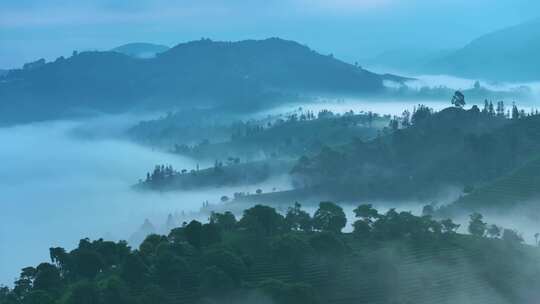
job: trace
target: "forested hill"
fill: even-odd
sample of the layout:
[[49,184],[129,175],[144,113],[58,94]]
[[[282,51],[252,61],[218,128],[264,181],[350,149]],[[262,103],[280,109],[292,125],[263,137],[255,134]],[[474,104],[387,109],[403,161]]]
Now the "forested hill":
[[296,204],[288,209],[284,216],[269,206],[258,205],[244,211],[239,222],[231,212],[213,213],[208,224],[195,221],[172,229],[168,235],[149,235],[136,250],[132,250],[125,241],[118,242],[82,239],[77,248],[70,251],[60,247],[50,248],[50,262],[23,268],[12,289],[0,286],[0,303],[5,304],[155,304],[271,303],[280,304],[313,304],[394,303],[441,304],[460,303],[490,304],[535,303],[539,295],[540,258],[538,248],[521,244],[523,240],[517,232],[485,223],[480,214],[472,214],[468,229],[472,235],[463,235],[456,232],[459,226],[450,220],[437,221],[428,216],[419,217],[407,212],[398,212],[392,209],[382,215],[370,205],[362,205],[354,210],[356,219],[353,233],[341,233],[347,222],[343,209],[332,202],[321,202],[313,217]]
[[383,136],[367,142],[360,141],[337,148],[326,148],[316,157],[305,157],[300,160],[293,172],[297,182],[309,188],[324,189],[330,193],[341,194],[344,199],[404,197],[420,198],[424,195],[434,195],[430,192],[453,186],[463,190],[465,186],[480,186],[502,177],[537,157],[540,150],[540,133],[538,129],[540,116],[526,114],[514,108],[514,119],[509,118],[500,102],[498,115],[489,104],[481,111],[475,107],[470,110],[455,108],[449,108],[437,113],[422,105],[412,114],[412,118],[395,118],[394,123]]
[[281,98],[295,96],[300,93],[372,94],[383,90],[383,79],[400,80],[397,76],[376,74],[338,60],[331,56],[322,55],[296,42],[273,38],[264,40],[251,40],[236,42],[216,42],[206,39],[180,44],[150,59],[138,59],[116,52],[76,52],[69,58],[60,57],[56,61],[48,63],[42,60],[26,64],[23,69],[13,70],[0,79],[0,122],[21,121],[55,118],[81,110],[116,112],[139,108],[163,109],[172,107],[214,105],[242,109],[259,107]]

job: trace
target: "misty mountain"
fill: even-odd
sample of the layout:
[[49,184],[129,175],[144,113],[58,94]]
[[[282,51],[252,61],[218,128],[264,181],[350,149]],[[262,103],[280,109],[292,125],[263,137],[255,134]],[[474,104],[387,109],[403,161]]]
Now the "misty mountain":
[[8,72],[8,70],[0,69],[0,77],[6,75]]
[[372,58],[369,58],[363,61],[364,65],[368,67],[372,67],[388,69],[413,73],[421,72],[424,67],[432,61],[453,53],[456,50],[450,49],[436,49],[413,48],[409,49],[399,49],[387,50]]
[[264,40],[249,40],[237,42],[216,42],[206,39],[180,44],[154,58],[141,60],[116,52],[88,52],[76,53],[70,58],[61,57],[53,62],[46,63],[42,60],[11,72],[0,81],[0,120],[4,123],[47,119],[71,116],[81,111],[116,112],[138,109],[159,110],[192,106],[218,106],[246,110],[259,108],[284,99],[290,100],[299,94],[306,93],[353,94],[358,95],[375,94],[384,90],[383,80],[397,80],[401,78],[390,75],[379,75],[316,52],[296,42],[273,38]]
[[129,43],[116,47],[110,51],[121,53],[135,58],[143,59],[152,58],[156,56],[157,54],[162,53],[168,50],[169,48],[168,46],[156,44],[148,43]]
[[428,108],[420,107],[412,115],[412,124],[408,127],[391,132],[367,142],[359,141],[336,148],[324,148],[317,156],[301,158],[293,171],[293,176],[297,185],[330,193],[339,198],[354,199],[360,197],[373,199],[413,197],[418,198],[430,196],[444,188],[455,187],[462,190],[465,186],[480,186],[488,184],[510,173],[538,156],[540,149],[539,115],[523,116],[518,119],[507,119],[502,109],[499,115],[476,109],[466,110],[455,108],[449,108],[433,114]]
[[477,38],[464,47],[452,53],[432,61],[425,67],[431,72],[443,73],[471,78],[481,78],[500,81],[531,81],[540,79],[540,60],[538,56],[540,52],[540,18],[533,21],[496,31]]

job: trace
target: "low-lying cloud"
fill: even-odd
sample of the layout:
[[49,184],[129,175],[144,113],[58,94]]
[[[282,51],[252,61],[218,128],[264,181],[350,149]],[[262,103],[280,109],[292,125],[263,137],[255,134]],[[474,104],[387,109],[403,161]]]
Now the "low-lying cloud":
[[[231,195],[236,191],[254,191],[253,186],[185,192],[138,192],[130,187],[157,163],[171,164],[176,168],[195,168],[198,162],[191,159],[158,151],[123,140],[117,136],[131,119],[124,117],[110,117],[87,120],[83,122],[51,122],[19,126],[0,129],[0,157],[2,164],[0,179],[0,284],[12,284],[22,267],[48,260],[48,248],[52,246],[63,246],[69,249],[75,247],[80,239],[86,237],[94,238],[127,239],[148,218],[158,225],[165,222],[167,214],[199,212],[203,202],[218,203],[221,195]],[[210,164],[200,163],[201,168]]]

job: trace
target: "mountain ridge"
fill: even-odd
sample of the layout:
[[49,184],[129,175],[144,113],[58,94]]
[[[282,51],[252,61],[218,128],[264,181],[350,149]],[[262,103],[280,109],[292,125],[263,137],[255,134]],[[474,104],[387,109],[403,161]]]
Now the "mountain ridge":
[[153,58],[141,60],[116,52],[103,52],[97,51],[76,53],[70,58],[61,57],[53,62],[38,61],[18,70],[13,70],[0,81],[0,105],[1,121],[21,121],[48,119],[70,116],[71,112],[82,109],[99,112],[116,113],[139,108],[157,110],[194,106],[222,106],[240,109],[253,109],[267,106],[286,98],[290,100],[304,93],[317,94],[321,93],[363,95],[377,94],[384,90],[383,80],[399,81],[399,77],[391,75],[379,75],[319,53],[298,43],[277,38],[261,40],[247,40],[236,42],[216,42],[206,39],[179,44]]

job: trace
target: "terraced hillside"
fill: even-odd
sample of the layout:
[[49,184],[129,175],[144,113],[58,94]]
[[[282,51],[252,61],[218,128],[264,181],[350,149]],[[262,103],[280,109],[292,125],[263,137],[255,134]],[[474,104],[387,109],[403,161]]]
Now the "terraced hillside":
[[134,303],[138,304],[261,303],[288,304],[354,304],[358,303],[403,304],[461,303],[490,304],[536,303],[540,295],[540,248],[520,244],[520,239],[510,237],[506,230],[502,237],[485,238],[484,234],[464,235],[456,233],[458,226],[449,220],[439,221],[393,210],[380,214],[370,205],[362,205],[354,210],[357,219],[353,233],[340,233],[347,221],[342,208],[330,202],[322,202],[312,218],[296,204],[283,216],[271,207],[258,205],[244,211],[243,217],[237,222],[232,213],[212,213],[209,224],[192,221],[174,229],[167,236],[149,235],[135,251],[124,242],[82,239],[77,248],[69,252],[59,247],[50,249],[51,262],[24,268],[13,290],[0,287],[0,304],[78,304],[86,298],[98,299],[92,303],[107,304]]
[[461,211],[491,211],[504,213],[514,207],[526,205],[534,207],[538,202],[540,198],[540,158],[531,161],[507,175],[487,185],[480,187],[468,195],[462,197],[452,204],[439,210],[441,213],[447,215]]
[[[318,291],[322,303],[337,304],[370,303],[449,303],[478,303],[483,304],[526,303],[530,302],[514,302],[516,298],[521,298],[527,294],[525,290],[530,283],[523,267],[509,268],[501,263],[500,270],[490,271],[493,261],[501,257],[503,248],[507,245],[501,241],[497,243],[485,242],[486,246],[496,250],[486,255],[486,250],[475,244],[476,240],[461,237],[429,248],[405,241],[379,243],[374,249],[372,244],[356,239],[351,235],[345,235],[350,251],[339,263],[328,263],[314,255],[304,261],[301,266],[301,279],[291,271],[291,265],[285,261],[271,261],[266,255],[255,258],[245,277],[245,286],[257,286],[269,280],[276,280],[289,284],[306,283]],[[181,291],[168,293],[172,303],[198,303],[200,295],[195,285]],[[505,285],[512,289],[512,296],[503,296],[497,289],[497,283],[491,277],[501,277],[504,269],[509,271],[504,273]],[[530,262],[534,261],[540,264],[540,253],[538,249],[524,248],[521,252]]]

